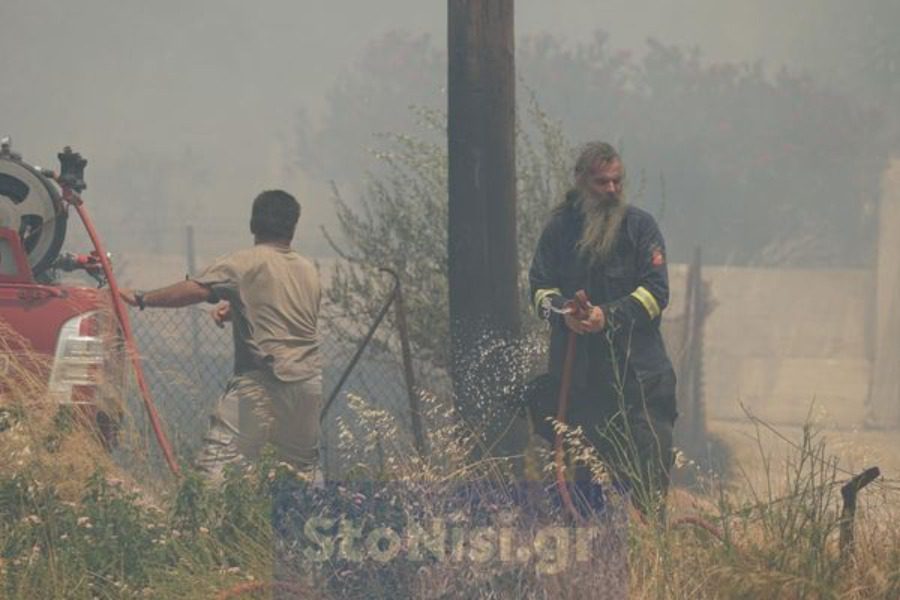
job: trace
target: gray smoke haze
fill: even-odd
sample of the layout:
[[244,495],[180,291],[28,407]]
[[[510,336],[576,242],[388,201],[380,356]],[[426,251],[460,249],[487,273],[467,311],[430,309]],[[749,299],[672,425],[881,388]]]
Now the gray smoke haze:
[[[395,0],[341,2],[268,0],[255,3],[204,0],[185,2],[3,0],[0,11],[0,131],[13,136],[15,146],[32,162],[55,167],[55,152],[69,143],[89,158],[89,196],[95,216],[111,244],[126,251],[139,230],[154,236],[153,250],[181,252],[183,223],[196,223],[202,254],[226,251],[245,236],[248,199],[261,188],[278,186],[293,190],[302,198],[305,209],[298,246],[310,252],[323,250],[317,226],[330,220],[331,209],[324,183],[291,168],[294,126],[301,110],[315,123],[330,100],[325,95],[338,77],[359,63],[368,44],[393,30],[427,34],[442,53],[446,37],[445,1]],[[846,80],[834,58],[851,54],[845,46],[860,40],[848,35],[838,1],[796,0],[790,3],[764,0],[725,3],[714,0],[665,1],[531,0],[516,3],[518,35],[550,34],[567,43],[586,41],[599,29],[609,32],[612,47],[641,53],[650,36],[668,44],[699,47],[707,61],[763,61],[772,71],[784,64],[807,69],[828,82]]]
[[[628,169],[629,195],[658,218],[668,244],[672,293],[664,318],[671,337],[701,345],[702,364],[682,388],[702,394],[707,417],[739,457],[748,441],[734,433],[744,405],[774,423],[802,425],[814,400],[828,421],[847,428],[900,425],[900,316],[900,277],[895,258],[900,220],[900,162],[895,162],[882,192],[882,176],[900,148],[899,0],[520,0],[515,3],[520,119],[530,126],[523,103],[529,89],[573,144],[597,137],[618,144]],[[249,244],[249,202],[260,190],[278,187],[295,193],[304,208],[294,248],[309,256],[334,257],[319,228],[339,231],[329,180],[336,179],[342,197],[358,208],[371,149],[385,132],[419,134],[410,106],[443,109],[446,103],[446,0],[0,0],[0,135],[12,135],[15,147],[30,162],[56,168],[56,152],[69,144],[89,159],[86,199],[109,250],[123,258],[123,284],[143,288],[168,283],[184,269],[185,225],[194,225],[199,262]],[[414,345],[445,351],[447,334],[436,334],[431,316],[447,304],[441,269],[444,244],[431,244],[435,258],[404,248],[445,234],[433,203],[418,241],[378,239],[358,254],[384,249],[379,265],[414,255],[403,293],[424,327]],[[703,282],[712,298],[703,336],[677,334],[686,322],[686,265],[697,247],[704,252]],[[80,224],[69,223],[69,249],[85,251]],[[519,231],[539,231],[540,215],[525,223],[520,209]],[[674,361],[696,356],[670,344]],[[442,148],[443,120],[430,133]],[[894,436],[885,455],[897,465]],[[428,201],[442,196],[439,184],[429,189]],[[381,301],[368,290],[360,305]],[[542,199],[548,186],[531,185]],[[845,447],[866,448],[854,438]]]

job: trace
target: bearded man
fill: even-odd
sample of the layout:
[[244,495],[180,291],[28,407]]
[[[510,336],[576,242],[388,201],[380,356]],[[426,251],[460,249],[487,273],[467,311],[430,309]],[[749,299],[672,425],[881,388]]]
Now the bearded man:
[[[550,419],[557,416],[558,391],[569,335],[576,335],[567,423],[571,428],[580,426],[614,479],[629,490],[637,507],[649,513],[662,504],[669,482],[669,472],[674,461],[672,442],[675,418],[675,376],[659,330],[661,313],[668,303],[669,293],[664,240],[652,215],[626,203],[623,192],[625,171],[620,156],[610,144],[595,142],[584,146],[574,168],[575,185],[554,210],[541,235],[529,272],[532,299],[540,317],[550,322],[549,376],[545,376],[544,392],[530,395],[530,413],[536,431],[552,442],[555,433]],[[587,294],[588,305],[579,317],[565,312],[581,289]],[[575,469],[576,484],[582,492],[590,488],[591,471],[583,465]]]

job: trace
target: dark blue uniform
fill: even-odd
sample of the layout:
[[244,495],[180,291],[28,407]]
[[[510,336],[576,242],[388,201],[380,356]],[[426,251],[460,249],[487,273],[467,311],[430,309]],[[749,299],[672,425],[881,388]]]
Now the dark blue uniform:
[[[579,255],[575,245],[582,235],[583,218],[574,193],[570,193],[564,203],[555,210],[541,235],[529,272],[531,297],[539,316],[549,320],[551,327],[549,362],[550,380],[557,383],[561,375],[569,332],[561,315],[548,311],[548,304],[559,308],[579,290],[584,289],[591,303],[603,308],[607,324],[602,332],[577,336],[568,422],[573,426],[582,425],[587,436],[606,458],[619,452],[610,446],[609,437],[616,437],[618,430],[630,431],[629,443],[638,450],[633,460],[639,460],[654,489],[666,488],[672,461],[672,429],[676,417],[674,373],[660,334],[660,316],[670,300],[664,240],[654,219],[649,213],[632,206],[627,206],[615,247],[603,264],[590,266],[586,258]],[[547,387],[552,391],[531,407],[536,430],[547,438],[553,433],[542,421],[556,413],[555,383]],[[618,465],[623,472],[635,466]]]

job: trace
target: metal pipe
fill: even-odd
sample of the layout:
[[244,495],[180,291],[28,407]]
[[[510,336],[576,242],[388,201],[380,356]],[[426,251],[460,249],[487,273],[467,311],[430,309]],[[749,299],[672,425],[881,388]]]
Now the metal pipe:
[[425,437],[421,419],[421,413],[415,383],[411,348],[409,340],[405,308],[403,297],[402,288],[399,277],[395,271],[386,268],[382,270],[392,275],[395,281],[395,316],[401,344],[401,352],[410,413],[410,420],[416,449],[420,457],[424,457],[425,449]]
[[[399,280],[395,278],[395,284],[389,296],[388,300],[380,310],[375,320],[368,331],[365,337],[359,345],[355,353],[347,367],[342,374],[338,382],[325,403],[320,414],[320,422],[324,420],[326,415],[349,376],[359,360],[362,354],[368,345],[378,327],[386,315],[396,296],[399,286]],[[389,269],[379,268],[379,271],[386,272],[393,274]]]

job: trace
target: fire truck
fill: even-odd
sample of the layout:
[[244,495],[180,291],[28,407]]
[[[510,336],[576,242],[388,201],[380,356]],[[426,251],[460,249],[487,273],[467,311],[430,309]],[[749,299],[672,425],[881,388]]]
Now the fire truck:
[[[10,140],[5,138],[0,141],[0,410],[24,398],[53,403],[61,410],[70,411],[89,424],[107,447],[113,447],[123,414],[126,362],[126,353],[121,328],[113,315],[108,283],[96,251],[80,254],[63,252],[69,209],[61,194],[60,177],[52,172],[27,163],[12,149]],[[79,192],[84,189],[83,172],[85,160],[70,152],[60,154],[62,171]],[[71,168],[73,157],[77,157],[74,173]]]

